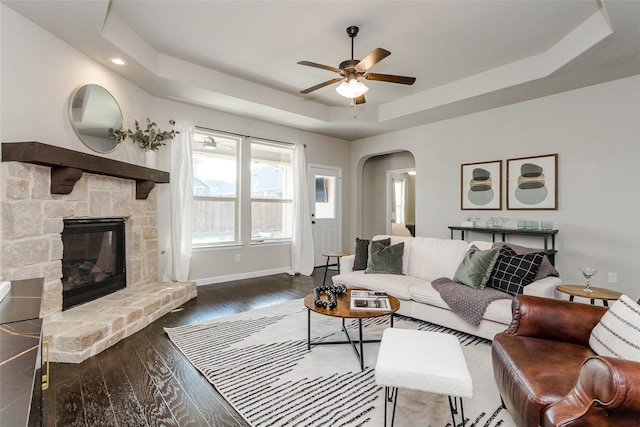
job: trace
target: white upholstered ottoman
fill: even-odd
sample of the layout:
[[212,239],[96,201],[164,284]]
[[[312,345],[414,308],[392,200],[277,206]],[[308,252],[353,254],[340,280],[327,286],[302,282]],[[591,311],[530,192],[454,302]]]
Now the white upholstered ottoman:
[[453,425],[457,425],[455,418],[459,405],[463,427],[465,423],[462,400],[463,396],[470,399],[473,395],[473,385],[459,340],[455,336],[444,333],[389,328],[384,331],[379,351],[375,372],[376,383],[385,386],[385,427],[387,420],[387,403],[393,401],[392,427],[394,422],[398,388],[404,388],[440,394],[448,396]]

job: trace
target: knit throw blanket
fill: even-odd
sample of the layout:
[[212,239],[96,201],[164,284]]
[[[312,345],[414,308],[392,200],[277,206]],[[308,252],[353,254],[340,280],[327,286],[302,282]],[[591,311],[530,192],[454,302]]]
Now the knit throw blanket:
[[512,296],[493,288],[486,288],[478,290],[444,277],[433,280],[431,283],[434,289],[439,292],[442,298],[452,311],[461,317],[466,321],[474,325],[478,325],[482,319],[489,304],[494,301],[500,299],[512,299]]

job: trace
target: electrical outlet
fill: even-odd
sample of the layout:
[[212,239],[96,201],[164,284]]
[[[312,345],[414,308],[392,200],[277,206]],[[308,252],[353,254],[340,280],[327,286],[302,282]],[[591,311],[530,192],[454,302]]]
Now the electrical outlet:
[[615,272],[608,272],[608,283],[615,284],[617,283],[617,273]]
[[235,254],[235,262],[240,262],[240,254]]

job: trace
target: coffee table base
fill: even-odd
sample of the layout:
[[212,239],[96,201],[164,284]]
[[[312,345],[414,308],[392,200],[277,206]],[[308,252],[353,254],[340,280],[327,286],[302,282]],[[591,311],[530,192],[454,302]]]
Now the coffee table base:
[[[351,344],[353,350],[360,362],[361,370],[364,370],[364,360],[363,343],[379,343],[382,339],[368,340],[363,340],[362,325],[362,319],[358,318],[358,324],[359,340],[355,341],[352,339],[345,325],[345,318],[342,318],[342,330],[347,338],[347,341],[334,341],[312,342],[311,339],[311,310],[308,308],[308,350],[311,350],[311,346],[322,345],[347,344]],[[393,323],[394,313],[390,313],[390,326],[393,327]],[[359,349],[357,348],[359,343]]]

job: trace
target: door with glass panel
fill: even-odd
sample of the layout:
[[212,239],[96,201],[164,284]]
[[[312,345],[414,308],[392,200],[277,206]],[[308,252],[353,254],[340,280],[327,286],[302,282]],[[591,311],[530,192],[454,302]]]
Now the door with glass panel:
[[341,242],[341,169],[310,164],[308,173],[310,190],[310,197],[315,256],[314,261],[314,266],[325,266],[326,258],[322,254],[329,251],[342,251]]

